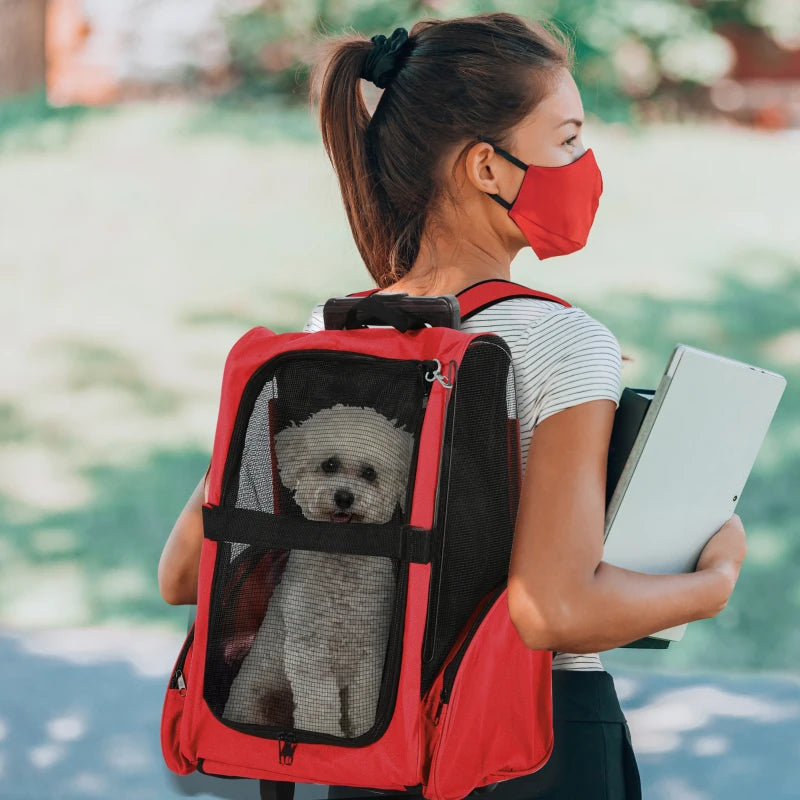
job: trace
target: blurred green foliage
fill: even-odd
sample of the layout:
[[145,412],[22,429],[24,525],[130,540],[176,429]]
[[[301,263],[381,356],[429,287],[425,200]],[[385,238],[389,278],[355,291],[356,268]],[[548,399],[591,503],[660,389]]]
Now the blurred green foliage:
[[229,16],[227,27],[234,69],[239,79],[235,97],[246,98],[275,92],[305,99],[310,68],[320,38],[354,30],[368,37],[377,33],[389,34],[396,25],[411,28],[420,18],[449,18],[483,12],[508,11],[533,19],[550,19],[569,35],[573,42],[576,59],[575,76],[581,89],[587,110],[607,121],[632,121],[637,108],[651,99],[707,100],[707,87],[725,74],[733,62],[734,54],[730,43],[717,32],[724,26],[759,28],[769,35],[800,36],[800,23],[787,7],[795,4],[761,0],[401,0],[391,3],[360,0],[267,0],[246,12]]
[[[75,110],[47,111],[42,102],[0,107],[0,136],[41,142],[41,151],[21,157],[0,148],[0,216],[9,234],[0,238],[0,276],[6,280],[3,313],[12,326],[5,389],[0,408],[0,622],[19,626],[129,622],[185,624],[186,609],[166,607],[155,582],[159,555],[177,515],[207,466],[224,355],[235,339],[257,323],[279,331],[300,329],[314,304],[343,290],[367,288],[371,282],[358,259],[311,116],[303,108],[284,108],[281,94],[265,102],[225,112],[208,103],[127,105],[107,112],[87,111],[92,130]],[[727,128],[647,129],[636,137],[613,126],[602,133],[609,180],[604,212],[614,236],[595,235],[590,263],[515,266],[514,278],[565,296],[610,327],[639,372],[626,376],[625,385],[653,386],[672,347],[678,340],[783,373],[789,384],[737,509],[748,531],[749,555],[730,605],[720,617],[691,625],[682,644],[665,651],[616,651],[603,656],[604,664],[794,671],[800,661],[800,538],[796,534],[800,464],[800,253],[790,225],[796,191],[790,168],[795,140]],[[641,177],[660,189],[645,198],[638,189]],[[64,146],[49,128],[73,131]],[[688,222],[701,211],[706,222],[697,231]],[[656,277],[667,269],[670,291]]]
[[78,123],[88,115],[99,115],[113,113],[111,108],[91,108],[86,106],[74,105],[56,107],[49,104],[44,89],[4,100],[0,104],[0,150],[18,148],[47,150],[65,144],[70,138]]

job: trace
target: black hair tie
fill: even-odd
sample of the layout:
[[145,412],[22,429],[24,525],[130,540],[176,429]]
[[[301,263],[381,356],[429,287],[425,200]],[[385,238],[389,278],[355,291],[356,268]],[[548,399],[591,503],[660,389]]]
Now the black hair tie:
[[408,32],[405,28],[400,27],[395,29],[389,38],[381,33],[370,38],[374,45],[367,57],[360,77],[372,82],[380,88],[385,88],[402,66],[403,60],[407,52],[407,45],[409,41]]

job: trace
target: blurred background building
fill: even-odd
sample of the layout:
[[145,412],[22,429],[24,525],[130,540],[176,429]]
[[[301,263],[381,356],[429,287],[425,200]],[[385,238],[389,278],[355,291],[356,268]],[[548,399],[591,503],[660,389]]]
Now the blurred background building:
[[46,82],[49,102],[56,105],[107,103],[166,92],[276,92],[299,98],[305,93],[309,65],[315,55],[315,35],[342,30],[348,25],[367,30],[410,23],[421,15],[472,13],[477,7],[551,15],[575,34],[579,82],[592,88],[587,105],[603,119],[675,119],[686,115],[723,116],[741,123],[769,128],[800,126],[800,4],[792,0],[601,0],[492,3],[403,0],[399,2],[251,0],[0,0],[0,82],[0,93],[7,96],[30,90]]

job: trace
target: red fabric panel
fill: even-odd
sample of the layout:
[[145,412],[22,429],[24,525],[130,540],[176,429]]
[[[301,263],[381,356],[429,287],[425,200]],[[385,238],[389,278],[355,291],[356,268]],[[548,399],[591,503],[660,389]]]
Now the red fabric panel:
[[[163,758],[169,769],[179,775],[184,775],[195,771],[196,765],[181,752],[181,737],[180,733],[186,698],[186,691],[178,688],[171,688],[169,684],[178,666],[180,653],[174,664],[166,692],[162,712],[160,726],[160,739]],[[191,680],[193,649],[193,641],[187,651],[182,668],[182,672],[188,685]]]
[[[550,756],[553,747],[551,670],[552,658],[550,651],[533,651],[524,646],[509,616],[506,590],[498,598],[476,632],[459,667],[449,702],[443,708],[438,726],[429,729],[433,737],[430,772],[422,794],[432,800],[459,800],[469,794],[473,787],[532,773],[541,768]],[[441,684],[438,679],[427,698],[430,720],[435,713]]]
[[194,669],[191,684],[187,679],[187,690],[186,703],[180,730],[181,750],[185,757],[195,763],[197,759],[196,754],[197,731],[194,722],[200,706],[205,706],[203,699],[204,670],[208,635],[209,602],[218,542],[204,538],[202,545],[198,580],[198,598],[195,622],[195,636],[193,644],[193,663],[204,668]]

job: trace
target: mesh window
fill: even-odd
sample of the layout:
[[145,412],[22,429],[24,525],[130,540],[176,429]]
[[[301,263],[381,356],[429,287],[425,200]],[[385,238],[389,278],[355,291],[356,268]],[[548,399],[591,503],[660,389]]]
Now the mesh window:
[[432,566],[431,591],[423,652],[421,694],[427,692],[471,614],[484,596],[507,580],[517,502],[518,456],[514,384],[509,352],[503,341],[495,338],[475,340],[468,349],[458,372],[446,424]]
[[267,363],[255,374],[243,395],[224,475],[222,505],[323,524],[336,538],[318,545],[285,549],[235,540],[219,542],[211,601],[205,699],[216,716],[233,725],[266,728],[302,731],[310,735],[355,738],[363,736],[385,718],[394,700],[407,582],[407,567],[396,558],[343,552],[335,540],[356,542],[377,525],[408,521],[413,467],[427,386],[421,362],[397,361],[343,353],[313,354],[286,355]]

